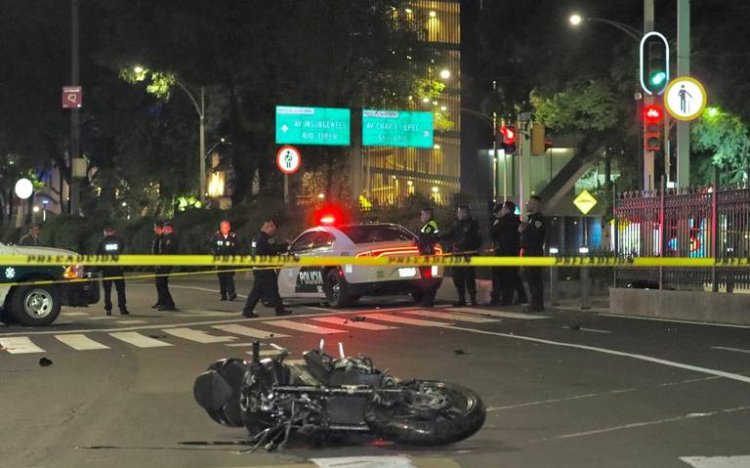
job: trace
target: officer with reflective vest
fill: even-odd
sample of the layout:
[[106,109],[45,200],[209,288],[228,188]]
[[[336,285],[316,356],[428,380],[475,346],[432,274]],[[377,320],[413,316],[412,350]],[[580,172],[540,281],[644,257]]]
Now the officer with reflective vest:
[[[214,233],[210,241],[210,253],[216,256],[224,256],[235,255],[237,252],[238,240],[237,236],[231,229],[231,223],[227,220],[222,220],[220,224],[220,229]],[[232,301],[238,297],[235,291],[234,274],[231,267],[217,267],[220,289],[220,300],[225,301],[227,300]]]
[[[439,230],[437,222],[433,218],[433,209],[429,207],[424,207],[420,214],[420,220],[423,225],[419,231],[417,244],[420,255],[433,255],[437,252],[435,248],[439,239]],[[438,288],[433,286],[424,288],[421,305],[427,307],[433,307],[437,289]]]
[[[112,305],[111,296],[112,284],[114,283],[118,298],[118,306],[121,315],[129,315],[126,305],[125,285],[123,276],[124,272],[122,267],[117,265],[108,265],[101,267],[102,276],[102,284],[104,292],[104,302],[106,315],[111,315]],[[110,226],[106,226],[103,230],[104,236],[97,249],[96,254],[104,256],[111,256],[115,258],[124,252],[124,241],[115,235],[115,229]]]

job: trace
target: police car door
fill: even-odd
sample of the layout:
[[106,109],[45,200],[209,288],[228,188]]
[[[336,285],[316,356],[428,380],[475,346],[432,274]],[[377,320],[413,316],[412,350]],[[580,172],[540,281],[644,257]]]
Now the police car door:
[[[321,266],[310,265],[299,269],[295,283],[295,295],[300,297],[323,298],[325,295],[324,290],[325,268]],[[331,256],[333,248],[335,237],[332,233],[323,230],[315,231],[312,248],[304,255],[314,257]]]
[[[281,269],[278,278],[278,284],[280,296],[285,297],[296,297],[295,290],[296,280],[301,268],[295,265],[293,266],[287,266]],[[303,256],[307,254],[312,250],[316,233],[314,231],[303,233],[296,239],[292,243],[288,252],[295,256]]]

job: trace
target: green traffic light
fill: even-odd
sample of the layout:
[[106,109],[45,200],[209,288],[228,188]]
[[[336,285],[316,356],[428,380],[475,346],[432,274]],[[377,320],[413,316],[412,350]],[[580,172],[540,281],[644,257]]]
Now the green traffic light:
[[649,80],[650,84],[654,86],[660,86],[664,84],[666,80],[666,72],[659,70],[661,71],[656,71],[651,73]]

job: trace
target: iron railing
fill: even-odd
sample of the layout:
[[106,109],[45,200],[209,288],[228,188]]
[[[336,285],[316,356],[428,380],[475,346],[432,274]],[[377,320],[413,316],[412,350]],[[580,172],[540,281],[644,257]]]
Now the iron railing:
[[[614,244],[616,255],[624,257],[639,256],[700,258],[713,257],[719,258],[750,258],[750,188],[734,188],[719,190],[714,187],[700,187],[682,190],[663,190],[656,192],[631,192],[620,194],[614,202]],[[621,287],[629,284],[667,289],[718,291],[732,292],[739,289],[750,289],[750,271],[746,268],[665,268],[641,269],[618,267],[615,271],[615,285]]]

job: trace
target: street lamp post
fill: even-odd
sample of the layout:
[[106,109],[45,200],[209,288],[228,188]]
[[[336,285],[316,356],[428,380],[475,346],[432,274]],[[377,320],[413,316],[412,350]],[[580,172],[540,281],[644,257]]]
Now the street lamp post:
[[574,14],[569,17],[569,21],[573,26],[577,27],[584,21],[601,22],[617,28],[637,41],[640,41],[643,34],[644,33],[636,28],[623,23],[602,18],[592,17],[584,17],[579,14]]
[[199,199],[202,205],[205,205],[206,180],[206,173],[205,156],[206,152],[205,145],[205,90],[204,86],[200,86],[200,104],[198,101],[190,90],[182,83],[179,80],[175,79],[175,83],[183,90],[190,99],[194,106],[199,118],[199,158],[200,174]]

